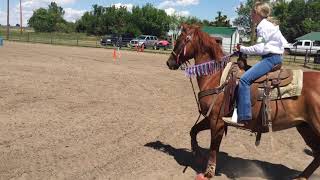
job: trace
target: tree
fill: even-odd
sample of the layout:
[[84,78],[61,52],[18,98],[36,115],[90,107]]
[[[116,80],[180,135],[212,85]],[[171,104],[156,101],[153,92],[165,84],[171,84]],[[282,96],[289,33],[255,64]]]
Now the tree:
[[37,32],[47,32],[60,31],[61,25],[62,24],[67,25],[67,23],[63,18],[64,12],[63,8],[58,6],[55,2],[51,2],[49,6],[48,5],[48,9],[40,8],[34,11],[32,16],[31,17],[28,21],[29,26],[35,28],[33,29]]
[[[238,16],[233,22],[234,25],[244,30],[242,31],[241,35],[243,36],[248,37],[251,35],[251,43],[254,43],[255,41],[255,27],[251,19],[251,11],[255,3],[255,0],[248,0],[244,3],[239,3],[241,4],[237,7],[236,11],[238,15]],[[269,2],[269,0],[260,0],[264,2]]]
[[[320,0],[294,0],[290,1],[284,0],[278,0],[271,3],[273,9],[272,16],[276,17],[280,23],[280,29],[283,34],[289,42],[293,42],[296,38],[312,31],[320,31]],[[239,16],[234,20],[233,24],[244,29],[243,35],[247,36],[255,33],[250,28],[251,19],[250,12],[254,3],[254,0],[249,0],[245,3],[241,3],[239,7],[238,7],[236,11]],[[269,2],[268,0],[264,2]]]
[[226,19],[228,19],[226,15],[222,15],[222,12],[220,11],[216,12],[219,14],[217,15],[219,16],[215,17],[215,21],[212,22],[212,25],[218,27],[231,27],[230,22],[230,21]]
[[43,8],[40,8],[34,11],[32,16],[28,21],[29,26],[33,28],[37,32],[53,32],[55,29],[53,22],[47,10]]
[[158,36],[164,36],[169,31],[171,19],[164,11],[156,8],[151,4],[147,4],[141,8],[137,6],[132,7],[132,12],[127,11],[126,7],[117,8],[114,6],[108,7],[104,7],[96,5],[93,6],[93,10],[85,13],[77,22],[76,28],[78,32],[85,32],[89,34],[99,35],[110,34],[118,34],[129,33],[137,35],[142,34],[150,34]]
[[286,0],[282,0],[274,4],[274,11],[273,15],[279,19],[281,23],[280,24],[280,28],[282,32],[289,42],[293,42],[296,38],[312,31],[320,31],[320,10],[319,12],[320,6],[320,0],[310,0],[306,1],[302,0],[293,0],[290,2],[284,1]]

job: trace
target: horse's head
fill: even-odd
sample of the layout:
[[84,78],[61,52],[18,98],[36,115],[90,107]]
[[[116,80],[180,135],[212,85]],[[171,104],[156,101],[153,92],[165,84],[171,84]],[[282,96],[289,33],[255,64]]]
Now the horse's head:
[[176,41],[176,43],[172,52],[167,62],[168,67],[173,70],[174,70],[178,69],[181,65],[190,59],[194,58],[194,50],[193,46],[195,38],[195,31],[198,31],[200,28],[196,26],[184,25],[182,25],[180,30],[180,34]]
[[222,50],[218,43],[216,43],[215,38],[211,37],[206,33],[202,32],[199,26],[189,25],[182,25],[181,27],[180,34],[177,40],[173,50],[167,62],[168,67],[173,70],[177,69],[184,63],[189,60],[193,58],[196,60],[196,64],[200,61],[205,61],[212,60],[219,61],[223,54]]

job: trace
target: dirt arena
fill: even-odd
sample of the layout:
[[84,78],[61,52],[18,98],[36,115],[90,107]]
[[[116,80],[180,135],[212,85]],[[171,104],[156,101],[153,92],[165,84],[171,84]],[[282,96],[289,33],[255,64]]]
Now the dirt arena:
[[[196,174],[202,167],[194,162],[191,155],[189,131],[198,115],[191,87],[188,80],[181,71],[169,71],[165,64],[168,55],[122,51],[121,60],[113,62],[111,50],[88,48],[5,42],[5,46],[0,49],[0,179],[30,180],[45,179],[78,179],[143,180],[194,179]],[[289,179],[295,176],[312,160],[307,147],[295,129],[264,135],[260,146],[255,148],[254,141],[255,137],[251,133],[230,128],[228,136],[223,139],[218,160],[218,176],[214,179],[252,179],[274,179],[278,180]],[[199,134],[200,145],[205,149],[209,146],[209,130]],[[320,169],[318,169],[312,179],[320,179]],[[191,165],[185,171],[185,165]]]

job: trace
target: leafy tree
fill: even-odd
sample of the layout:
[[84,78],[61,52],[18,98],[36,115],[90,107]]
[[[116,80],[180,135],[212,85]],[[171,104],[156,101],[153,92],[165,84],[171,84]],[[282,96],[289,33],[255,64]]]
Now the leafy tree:
[[253,4],[253,0],[249,0],[245,3],[239,3],[241,4],[237,7],[236,11],[238,15],[238,16],[233,22],[234,25],[242,28],[243,30],[243,36],[249,36],[251,32],[251,11]]
[[[280,28],[282,32],[288,41],[292,42],[296,38],[312,31],[320,31],[320,0],[294,0],[290,1],[284,0],[278,0],[271,3],[273,10],[272,15],[278,19],[280,23]],[[234,20],[233,24],[244,29],[243,35],[247,36],[250,34],[254,34],[250,27],[251,21],[250,13],[252,5],[254,4],[254,0],[249,0],[245,3],[241,3],[237,9],[238,17]],[[269,2],[268,0],[264,2]]]
[[149,4],[147,4],[141,8],[142,13],[142,17],[138,19],[140,19],[141,26],[139,27],[143,33],[156,35],[159,36],[165,35],[167,31],[168,32],[169,31],[170,19],[164,10],[156,9],[158,8],[153,7],[153,5],[148,3]]
[[75,32],[75,23],[69,22],[65,22],[67,23],[57,23],[56,26],[57,29],[56,32],[70,33]]
[[85,32],[89,34],[94,34],[95,32],[95,24],[96,18],[89,13],[91,12],[85,12],[83,16],[82,15],[81,20],[77,21],[76,24],[76,30],[79,32]]
[[287,35],[288,40],[292,41],[292,40],[300,35],[304,34],[303,25],[301,22],[303,22],[305,18],[305,1],[303,0],[294,0],[289,3],[288,10],[289,15],[287,20],[288,22],[287,26],[290,26],[285,28],[287,28],[287,33],[286,31],[283,33]]
[[118,34],[129,33],[137,35],[142,34],[150,34],[158,36],[164,36],[168,31],[170,27],[171,18],[166,14],[164,10],[157,9],[151,4],[147,4],[141,8],[137,6],[132,7],[132,12],[127,11],[126,7],[115,8],[115,6],[109,7],[104,7],[96,5],[93,6],[93,10],[85,13],[77,23],[76,28],[78,32],[85,32],[89,34],[99,35],[108,34]]
[[205,19],[205,20],[202,21],[202,25],[206,26],[210,26],[211,24],[210,25],[211,22],[210,21]]
[[219,14],[217,15],[219,16],[215,17],[215,21],[214,21],[210,24],[217,27],[231,27],[230,22],[230,21],[226,19],[228,19],[226,15],[222,15],[222,12],[220,11],[216,12]]
[[274,4],[274,15],[281,21],[280,28],[285,37],[291,42],[296,38],[312,31],[320,31],[320,10],[319,12],[320,6],[320,0],[310,0],[306,1],[302,0],[293,0],[290,2],[284,1],[286,0],[282,0]]
[[58,6],[55,2],[51,2],[51,3],[48,7],[48,9],[40,8],[34,11],[32,16],[28,21],[29,26],[35,28],[33,29],[37,32],[47,32],[60,31],[61,24],[65,24],[67,23],[63,18],[64,12],[63,8]]
[[[243,31],[241,31],[241,35],[247,37],[249,37],[251,34],[251,43],[254,43],[255,41],[255,27],[251,19],[251,11],[256,1],[257,0],[248,0],[244,3],[239,3],[241,4],[237,7],[236,11],[238,15],[238,16],[233,22],[234,25],[243,29]],[[269,0],[260,0],[264,2],[269,2]]]

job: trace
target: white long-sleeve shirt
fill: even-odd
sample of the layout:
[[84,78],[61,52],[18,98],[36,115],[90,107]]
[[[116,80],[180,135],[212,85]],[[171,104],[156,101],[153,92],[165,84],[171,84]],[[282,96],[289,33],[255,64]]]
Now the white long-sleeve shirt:
[[265,55],[270,53],[279,54],[283,54],[284,50],[284,46],[288,43],[286,39],[283,36],[280,30],[279,31],[279,26],[277,26],[265,19],[264,19],[258,24],[257,29],[257,34],[258,40],[261,39],[261,40],[262,41],[255,45],[249,47],[241,46],[240,47],[240,52],[242,52],[246,54],[255,55]]

